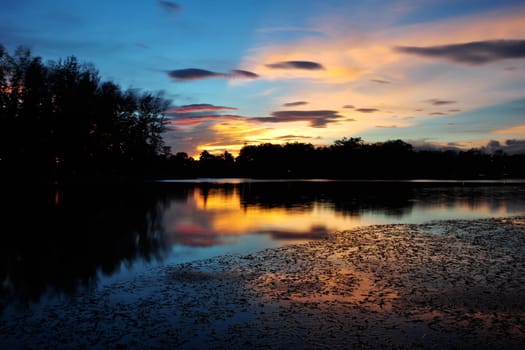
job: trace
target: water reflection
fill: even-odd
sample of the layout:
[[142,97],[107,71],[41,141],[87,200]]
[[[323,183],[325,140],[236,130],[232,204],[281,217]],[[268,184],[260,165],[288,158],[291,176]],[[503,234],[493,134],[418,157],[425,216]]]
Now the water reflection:
[[3,209],[1,216],[0,257],[1,306],[14,297],[23,301],[37,301],[43,293],[72,293],[83,287],[88,287],[92,285],[99,271],[109,275],[116,272],[122,264],[131,264],[138,259],[150,260],[161,257],[163,252],[167,250],[162,234],[160,216],[165,200],[141,188],[124,187],[120,188],[99,186],[64,188],[60,187],[2,188]]
[[33,188],[3,188],[4,210],[1,215],[0,257],[1,307],[15,300],[36,301],[44,294],[69,294],[94,286],[102,280],[121,274],[124,268],[132,274],[145,265],[156,263],[173,263],[234,252],[247,252],[305,240],[323,239],[331,232],[363,225],[400,222],[422,222],[434,219],[467,218],[521,214],[525,213],[525,188],[522,184],[469,186],[459,184],[399,183],[303,182],[185,183],[158,183],[141,186],[92,186]]

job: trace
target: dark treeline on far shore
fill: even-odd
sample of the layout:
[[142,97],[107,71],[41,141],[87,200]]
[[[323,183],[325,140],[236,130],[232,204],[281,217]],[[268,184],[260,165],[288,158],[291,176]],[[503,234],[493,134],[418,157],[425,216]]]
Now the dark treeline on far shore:
[[170,104],[159,94],[142,93],[136,90],[123,90],[112,82],[102,80],[93,66],[79,63],[74,56],[57,62],[42,63],[41,58],[32,56],[28,49],[19,48],[11,55],[0,44],[0,175],[8,179],[31,179],[35,181],[81,181],[154,178],[232,177],[277,178],[399,179],[406,178],[465,179],[490,178],[525,178],[525,155],[509,155],[502,152],[489,153],[479,149],[464,151],[420,151],[400,139],[377,143],[366,143],[360,138],[343,138],[328,146],[317,147],[308,143],[245,145],[236,158],[228,152],[216,155],[204,150],[197,160],[182,152],[175,153],[165,145],[161,135],[168,127],[163,114]]
[[220,155],[212,155],[205,150],[196,161],[182,152],[168,158],[174,169],[179,169],[173,175],[179,174],[183,177],[239,177],[262,178],[321,178],[344,179],[415,179],[419,178],[438,179],[480,179],[525,178],[525,155],[508,155],[502,152],[488,153],[478,149],[473,149],[466,151],[428,151],[416,150],[409,144],[401,140],[393,140],[375,143],[366,143],[360,138],[343,138],[328,146],[315,147],[310,143],[265,144],[244,146],[236,158],[227,152]]

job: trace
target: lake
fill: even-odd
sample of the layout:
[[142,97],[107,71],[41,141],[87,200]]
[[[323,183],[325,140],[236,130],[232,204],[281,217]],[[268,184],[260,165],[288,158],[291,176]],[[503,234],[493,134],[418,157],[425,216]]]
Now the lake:
[[511,216],[525,213],[525,181],[464,182],[458,181],[360,181],[289,180],[201,179],[154,182],[141,185],[105,185],[26,187],[15,185],[3,187],[2,234],[0,240],[0,279],[2,283],[0,298],[0,312],[16,304],[36,304],[59,297],[73,295],[131,278],[158,265],[182,263],[226,254],[247,253],[294,243],[323,239],[331,232],[350,229],[358,226],[391,223],[419,223],[435,220]]

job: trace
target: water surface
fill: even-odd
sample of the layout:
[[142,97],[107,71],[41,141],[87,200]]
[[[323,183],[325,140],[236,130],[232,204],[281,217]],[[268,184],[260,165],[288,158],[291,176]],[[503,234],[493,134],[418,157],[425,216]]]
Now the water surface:
[[246,253],[287,244],[323,239],[331,232],[366,225],[389,223],[420,223],[432,220],[494,217],[525,214],[525,184],[521,182],[445,182],[417,181],[413,182],[293,181],[204,180],[195,181],[170,181],[134,186],[62,186],[22,188],[11,186],[3,189],[4,210],[1,221],[2,231],[0,246],[0,279],[2,283],[0,298],[0,310],[15,303],[36,303],[62,296],[74,295],[95,288],[101,288],[115,281],[124,281],[157,265],[172,264],[234,253]]

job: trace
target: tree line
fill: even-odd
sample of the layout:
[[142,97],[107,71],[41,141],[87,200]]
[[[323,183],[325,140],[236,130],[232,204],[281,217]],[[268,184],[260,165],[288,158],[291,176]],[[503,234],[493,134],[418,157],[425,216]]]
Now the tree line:
[[175,177],[239,177],[262,178],[320,178],[343,179],[415,179],[419,178],[438,179],[484,179],[525,178],[525,155],[508,155],[503,152],[487,153],[479,149],[473,149],[465,151],[415,150],[413,146],[401,140],[390,140],[385,142],[367,143],[358,137],[337,139],[332,145],[316,147],[309,143],[300,143],[244,145],[235,159],[228,151],[216,156],[204,150],[198,159],[194,159],[181,152],[169,157],[168,161],[172,163],[171,168]]
[[465,151],[417,151],[409,144],[401,140],[392,140],[376,143],[368,143],[359,138],[345,138],[335,141],[332,145],[316,147],[309,143],[300,143],[245,145],[236,157],[226,151],[218,155],[203,150],[197,160],[182,152],[172,154],[162,139],[162,133],[168,129],[164,113],[170,104],[162,95],[130,89],[124,90],[111,81],[103,81],[93,65],[79,63],[75,56],[56,62],[52,61],[44,63],[40,57],[34,57],[28,49],[18,48],[12,55],[0,44],[0,175],[12,179],[27,178],[51,181],[74,179],[87,179],[229,177],[274,178],[359,178],[363,179],[396,178],[486,178],[525,177],[525,155],[508,155],[502,152],[489,154],[477,149]]

